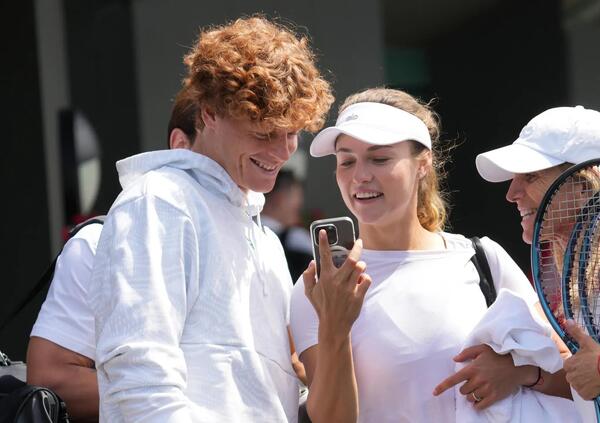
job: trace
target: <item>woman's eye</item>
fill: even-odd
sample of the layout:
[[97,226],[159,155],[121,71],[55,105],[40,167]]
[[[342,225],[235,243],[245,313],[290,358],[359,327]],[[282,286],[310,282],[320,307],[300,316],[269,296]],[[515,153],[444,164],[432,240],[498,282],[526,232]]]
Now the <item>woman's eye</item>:
[[354,161],[352,160],[345,160],[338,163],[339,168],[340,167],[347,167],[353,164]]
[[539,176],[535,173],[527,173],[526,175],[525,173],[525,178],[526,182],[530,183],[535,181],[538,177]]
[[372,161],[376,164],[382,164],[386,163],[389,159],[390,158],[373,158]]

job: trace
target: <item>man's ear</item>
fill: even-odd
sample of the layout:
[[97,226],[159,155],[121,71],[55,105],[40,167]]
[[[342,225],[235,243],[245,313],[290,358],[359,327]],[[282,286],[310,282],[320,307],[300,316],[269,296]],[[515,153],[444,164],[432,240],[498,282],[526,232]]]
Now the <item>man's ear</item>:
[[210,129],[214,129],[216,121],[216,115],[214,111],[207,107],[203,106],[202,105],[200,112],[201,118],[205,126],[206,127]]
[[174,128],[171,132],[169,139],[169,145],[171,149],[182,148],[186,149],[190,149],[191,145],[189,140],[185,132],[178,128]]

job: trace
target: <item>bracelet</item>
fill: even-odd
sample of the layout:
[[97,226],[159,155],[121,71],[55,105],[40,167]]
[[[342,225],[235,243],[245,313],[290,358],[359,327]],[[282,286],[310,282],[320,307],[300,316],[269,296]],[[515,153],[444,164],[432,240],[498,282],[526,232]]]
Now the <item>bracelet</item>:
[[[541,367],[538,366],[538,376],[535,382],[529,385],[523,385],[523,387],[530,388],[531,388],[537,385],[542,381],[543,381],[541,370]],[[600,362],[600,356],[599,358],[599,364]]]

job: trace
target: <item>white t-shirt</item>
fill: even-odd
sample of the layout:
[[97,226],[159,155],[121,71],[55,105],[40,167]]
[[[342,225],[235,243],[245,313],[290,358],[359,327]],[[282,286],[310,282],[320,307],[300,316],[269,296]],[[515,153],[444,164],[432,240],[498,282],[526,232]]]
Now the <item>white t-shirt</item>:
[[32,330],[31,335],[43,338],[70,350],[95,360],[95,344],[94,317],[87,301],[87,292],[90,281],[96,249],[102,228],[101,224],[96,223],[85,226],[72,238],[65,245],[57,261],[53,278],[45,301],[42,306]]
[[[367,293],[361,313],[352,328],[351,337],[354,364],[359,396],[360,422],[455,422],[455,390],[449,390],[437,397],[432,395],[433,388],[455,371],[453,357],[458,353],[464,340],[487,309],[484,297],[480,289],[477,271],[470,260],[474,253],[470,240],[460,235],[443,233],[447,246],[446,250],[424,251],[382,251],[364,250],[361,259],[367,263],[367,273],[372,277],[372,285]],[[502,247],[488,238],[483,238],[482,243],[486,252],[496,290],[508,288],[522,296],[531,307],[539,300],[527,278]],[[298,354],[318,343],[318,317],[304,294],[304,285],[301,279],[294,287],[291,305],[291,328]]]

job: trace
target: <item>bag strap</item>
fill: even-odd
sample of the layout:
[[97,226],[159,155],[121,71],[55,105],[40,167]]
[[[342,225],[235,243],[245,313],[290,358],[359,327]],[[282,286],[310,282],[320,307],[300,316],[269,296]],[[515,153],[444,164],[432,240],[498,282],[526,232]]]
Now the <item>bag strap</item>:
[[[27,295],[11,313],[5,319],[0,326],[0,331],[30,303],[48,284],[52,281],[58,257],[62,252],[62,248],[47,269]],[[71,238],[74,236],[84,227],[94,223],[103,224],[105,220],[106,216],[100,215],[88,219],[72,228],[69,232],[67,239]]]
[[0,367],[6,367],[12,364],[12,363],[8,356],[5,354],[0,350]]
[[497,295],[488,261],[482,244],[478,237],[472,237],[470,239],[473,245],[475,251],[475,255],[471,259],[479,275],[480,282],[479,283],[480,288],[485,298],[487,306],[490,307],[495,300]]

